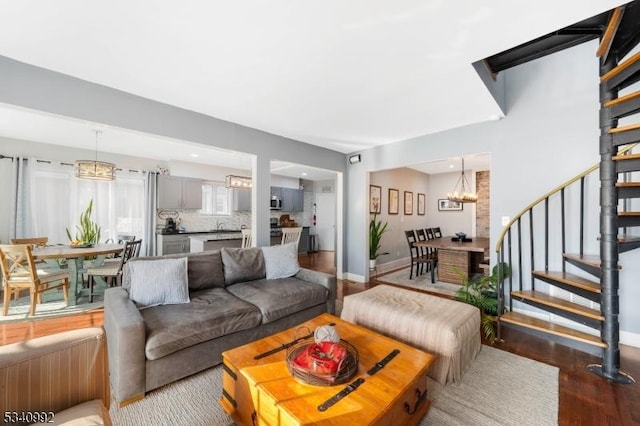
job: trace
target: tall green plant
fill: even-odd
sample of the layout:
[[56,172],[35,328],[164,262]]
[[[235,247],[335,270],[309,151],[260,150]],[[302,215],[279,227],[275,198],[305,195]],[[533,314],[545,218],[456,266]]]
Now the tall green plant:
[[87,208],[80,216],[79,225],[76,225],[76,232],[73,238],[70,231],[67,227],[66,232],[67,236],[72,243],[81,244],[96,244],[100,241],[101,229],[99,225],[91,220],[93,209],[93,200],[91,200]]
[[487,341],[493,345],[497,339],[496,329],[494,323],[499,308],[497,294],[498,296],[498,285],[501,280],[510,277],[510,269],[508,263],[502,263],[502,267],[495,265],[492,269],[491,275],[477,278],[468,277],[464,279],[462,285],[456,292],[456,299],[463,302],[470,304],[479,308],[481,312],[481,327]]
[[375,213],[371,219],[370,223],[369,234],[369,259],[372,260],[377,259],[380,255],[389,254],[385,252],[380,252],[381,246],[381,240],[384,233],[387,229],[388,223],[377,220],[377,213]]

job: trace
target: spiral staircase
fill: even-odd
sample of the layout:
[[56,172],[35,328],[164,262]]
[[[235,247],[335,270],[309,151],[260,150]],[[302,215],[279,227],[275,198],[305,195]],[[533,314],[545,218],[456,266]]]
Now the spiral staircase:
[[[500,283],[499,302],[504,309],[498,319],[499,327],[512,327],[595,355],[601,359],[601,363],[588,366],[590,370],[614,382],[633,383],[634,379],[620,370],[619,335],[619,291],[620,274],[625,272],[619,262],[619,254],[640,248],[640,238],[632,231],[640,229],[640,211],[633,210],[631,200],[640,198],[640,168],[640,155],[633,151],[640,138],[640,90],[628,89],[640,79],[640,52],[634,54],[640,41],[640,1],[635,1],[487,59],[486,63],[494,73],[519,64],[595,38],[601,39],[596,55],[600,58],[600,162],[584,172],[534,201],[513,218],[503,231],[496,246],[496,265],[509,264],[512,274]],[[589,232],[587,210],[589,188],[598,188],[599,194],[599,235]],[[585,253],[585,238],[598,238],[599,253]],[[632,121],[619,127],[620,120]],[[558,266],[554,271],[549,265]],[[553,247],[559,241],[560,247]]]

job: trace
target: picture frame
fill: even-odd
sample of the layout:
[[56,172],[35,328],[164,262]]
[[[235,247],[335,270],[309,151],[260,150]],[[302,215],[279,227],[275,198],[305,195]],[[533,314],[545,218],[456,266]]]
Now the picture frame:
[[381,199],[382,187],[375,185],[370,185],[369,198],[369,210],[370,214],[381,214]]
[[446,199],[438,199],[438,211],[462,211],[463,209],[463,203],[457,201],[453,201]]
[[407,215],[412,215],[413,213],[413,192],[409,191],[404,191],[404,214]]
[[399,214],[399,189],[389,188],[388,191],[388,214],[391,215],[395,215]]
[[423,193],[417,193],[417,214],[420,215],[425,215],[425,194]]

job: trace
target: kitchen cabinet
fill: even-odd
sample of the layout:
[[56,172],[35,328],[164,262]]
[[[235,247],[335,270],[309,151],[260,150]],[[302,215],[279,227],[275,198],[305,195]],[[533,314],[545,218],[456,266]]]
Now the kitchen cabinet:
[[271,197],[276,197],[280,199],[282,199],[282,189],[281,187],[277,187],[271,186],[270,189]]
[[302,212],[304,209],[304,194],[302,190],[295,189],[289,188],[281,188],[282,194],[282,211],[287,212]]
[[202,181],[198,179],[178,177],[179,176],[158,175],[158,209],[202,209]]
[[234,190],[233,193],[234,200],[233,201],[233,211],[250,211],[252,208],[252,203],[251,198],[252,192],[249,190]]
[[173,234],[167,235],[157,234],[157,255],[162,255],[182,253],[188,253],[190,250],[190,243],[189,236],[184,234]]

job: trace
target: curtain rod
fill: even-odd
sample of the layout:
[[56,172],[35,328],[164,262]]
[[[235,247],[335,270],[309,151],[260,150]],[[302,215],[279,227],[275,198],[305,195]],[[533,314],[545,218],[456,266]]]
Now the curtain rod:
[[[128,169],[127,170],[120,168],[116,168],[117,171],[125,171],[137,173],[147,173],[150,171],[146,170]],[[16,158],[12,156],[8,156],[1,154],[0,154],[0,159],[11,159],[12,161]],[[52,162],[53,161],[47,160],[35,159],[39,163],[44,163],[51,164]],[[61,165],[70,166],[75,166],[73,165],[75,164],[71,163],[60,162]],[[25,161],[29,160],[27,158],[23,158],[24,162]]]

